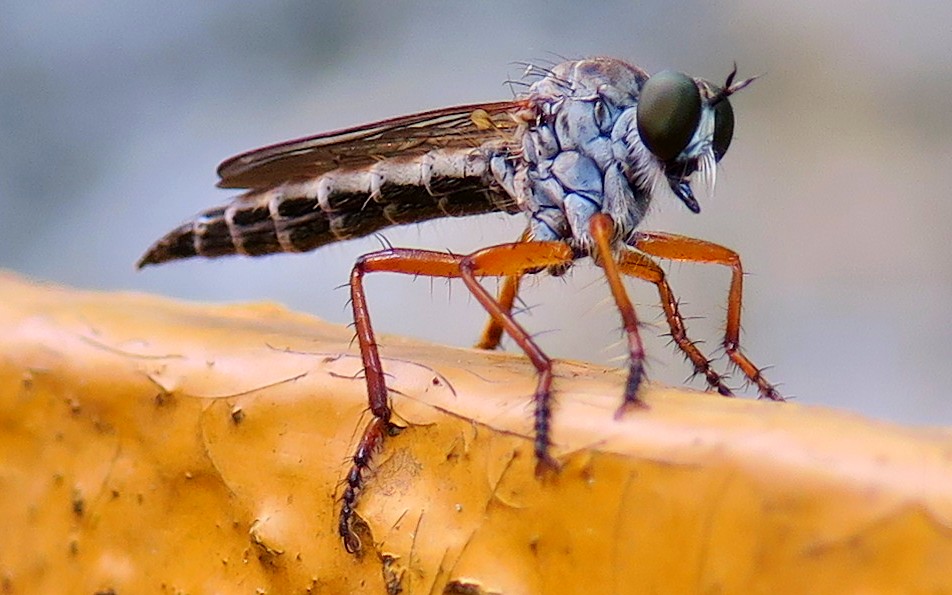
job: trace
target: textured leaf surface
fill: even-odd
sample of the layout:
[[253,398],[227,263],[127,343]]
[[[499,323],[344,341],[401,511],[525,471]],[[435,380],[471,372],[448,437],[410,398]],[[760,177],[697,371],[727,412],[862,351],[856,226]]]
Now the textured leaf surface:
[[445,348],[384,336],[381,347],[402,432],[386,442],[357,510],[367,525],[362,558],[347,555],[336,536],[337,497],[356,438],[367,418],[362,369],[348,330],[271,305],[210,307],[133,294],[92,293],[30,283],[0,275],[0,512],[5,533],[0,542],[0,592],[27,593],[256,593],[385,593],[464,593],[819,592],[952,592],[952,434],[946,430],[899,427],[821,408],[733,399],[651,385],[644,395],[651,408],[613,419],[624,380],[622,373],[585,364],[559,362],[553,440],[563,471],[540,482],[534,477],[531,444],[532,368],[518,356]]

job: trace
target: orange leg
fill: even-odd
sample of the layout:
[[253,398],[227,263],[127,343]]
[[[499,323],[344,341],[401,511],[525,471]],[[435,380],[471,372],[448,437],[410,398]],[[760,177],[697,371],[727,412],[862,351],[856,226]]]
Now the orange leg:
[[[474,346],[479,349],[494,350],[499,347],[503,333],[503,328],[491,315],[481,334],[480,338]],[[519,290],[520,280],[520,276],[509,276],[504,279],[503,285],[496,300],[505,312],[511,312],[517,295]]]
[[535,409],[534,420],[535,443],[534,450],[537,461],[536,474],[541,475],[548,469],[558,469],[558,463],[547,453],[550,445],[549,430],[551,411],[550,402],[552,375],[552,360],[541,350],[526,330],[514,320],[509,308],[495,299],[476,279],[480,276],[504,276],[517,279],[526,273],[569,263],[574,259],[570,246],[561,242],[526,242],[496,246],[478,251],[464,258],[459,267],[462,279],[475,298],[481,303],[496,324],[502,327],[524,352],[536,368],[539,376],[534,396]]
[[724,383],[724,378],[712,368],[709,360],[699,351],[694,342],[688,338],[683,318],[678,310],[678,303],[667,281],[663,269],[648,257],[640,253],[629,251],[619,255],[619,268],[624,273],[650,282],[656,285],[670,330],[670,337],[692,363],[695,373],[704,376],[709,386],[725,396],[732,396],[732,392]]
[[364,274],[371,272],[390,272],[430,277],[461,278],[497,324],[507,332],[529,357],[539,374],[535,396],[535,452],[537,459],[537,474],[548,468],[557,468],[557,464],[548,453],[549,441],[550,396],[552,377],[552,363],[523,328],[514,321],[507,307],[500,303],[478,282],[477,277],[490,276],[517,278],[526,273],[569,263],[574,258],[571,249],[563,242],[524,242],[487,248],[464,257],[445,253],[407,249],[390,249],[362,256],[354,266],[350,279],[351,295],[357,337],[367,382],[369,407],[373,417],[365,429],[352,459],[352,465],[347,476],[338,525],[338,531],[348,552],[355,553],[361,549],[360,541],[353,529],[353,519],[358,496],[364,485],[364,473],[369,466],[373,453],[381,447],[386,436],[397,429],[390,422],[391,413],[384,373],[370,319],[363,282]]
[[644,376],[644,348],[638,329],[637,315],[624,287],[619,272],[619,267],[614,258],[613,243],[615,232],[614,223],[610,216],[603,214],[597,214],[592,217],[589,226],[590,232],[595,242],[594,250],[592,255],[598,265],[602,267],[622,319],[623,326],[628,340],[629,358],[629,372],[625,390],[623,403],[616,413],[617,418],[628,408],[634,406],[643,406],[643,402],[638,399],[637,393]]
[[784,400],[774,386],[765,379],[760,369],[753,364],[741,350],[739,344],[740,337],[743,273],[739,255],[731,249],[706,241],[667,233],[646,232],[640,233],[632,245],[640,251],[657,257],[683,261],[718,264],[731,267],[732,274],[728,297],[725,337],[722,344],[731,362],[739,368],[748,380],[757,386],[761,397],[777,401]]
[[[494,350],[499,347],[503,333],[503,328],[491,315],[481,334],[480,338],[474,346],[478,349]],[[507,276],[496,299],[505,312],[511,312],[519,290],[521,277],[517,276]],[[529,232],[524,230],[518,241],[525,242],[529,240]]]

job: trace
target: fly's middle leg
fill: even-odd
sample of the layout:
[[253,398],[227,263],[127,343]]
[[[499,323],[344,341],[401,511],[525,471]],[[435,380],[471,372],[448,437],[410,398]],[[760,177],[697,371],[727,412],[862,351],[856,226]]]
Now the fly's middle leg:
[[601,212],[593,216],[589,223],[589,230],[594,242],[593,257],[603,270],[622,319],[622,323],[628,340],[629,356],[629,371],[622,404],[615,414],[617,418],[628,408],[645,406],[637,394],[645,375],[644,365],[645,351],[639,332],[637,316],[634,307],[629,298],[620,277],[619,266],[615,260],[614,248],[615,226],[611,217]]

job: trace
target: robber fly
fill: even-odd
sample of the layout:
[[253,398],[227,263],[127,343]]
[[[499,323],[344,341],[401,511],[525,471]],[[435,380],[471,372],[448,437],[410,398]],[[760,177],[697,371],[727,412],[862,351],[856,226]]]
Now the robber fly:
[[[603,269],[623,322],[629,351],[628,377],[619,413],[637,404],[644,375],[644,352],[635,311],[621,281],[622,274],[650,281],[657,287],[674,342],[712,389],[726,396],[732,391],[686,334],[684,322],[664,273],[652,257],[723,265],[732,268],[723,348],[730,360],[767,400],[784,400],[739,347],[743,271],[737,253],[711,242],[670,234],[637,230],[655,196],[676,196],[693,214],[701,211],[690,184],[695,180],[713,190],[716,165],[730,147],[735,120],[729,98],[755,79],[735,82],[736,66],[722,86],[667,70],[651,76],[638,67],[608,57],[565,61],[549,69],[533,69],[536,79],[518,99],[440,109],[273,145],[233,157],[220,165],[218,187],[245,190],[227,204],[202,212],[156,242],[137,264],[141,267],[194,256],[256,255],[309,251],[329,243],[364,236],[393,225],[493,212],[524,213],[528,224],[520,240],[462,255],[414,249],[389,248],[359,257],[349,278],[353,312],[372,416],[353,455],[339,517],[339,532],[347,551],[356,552],[362,547],[353,527],[356,505],[372,455],[394,429],[385,378],[362,284],[366,273],[383,272],[461,279],[491,318],[477,346],[496,349],[504,331],[525,352],[539,373],[534,396],[534,447],[538,473],[559,467],[550,450],[552,361],[511,314],[521,276],[533,273],[563,274],[576,260],[589,256]],[[493,296],[478,282],[481,277],[504,277],[499,296]]]

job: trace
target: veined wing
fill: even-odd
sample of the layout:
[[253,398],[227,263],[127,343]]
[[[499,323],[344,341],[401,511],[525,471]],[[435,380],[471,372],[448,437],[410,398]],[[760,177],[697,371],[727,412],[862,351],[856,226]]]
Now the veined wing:
[[358,168],[388,157],[420,155],[436,148],[471,147],[478,146],[487,141],[504,137],[506,131],[517,127],[516,119],[510,116],[525,106],[519,100],[464,105],[427,111],[280,143],[250,151],[228,159],[218,167],[219,187],[261,189],[288,182],[310,179],[340,167]]

